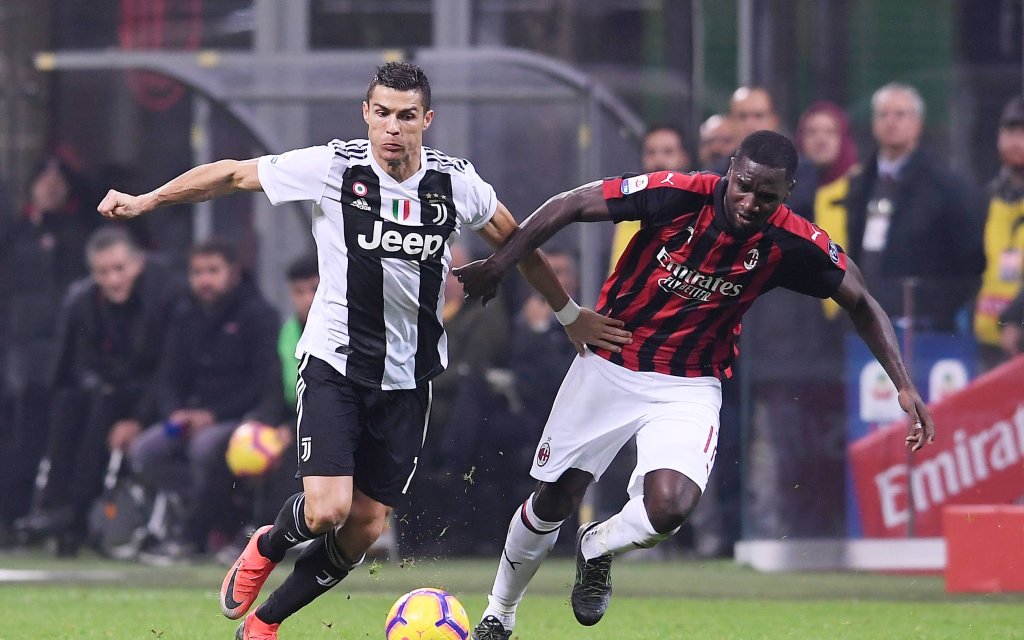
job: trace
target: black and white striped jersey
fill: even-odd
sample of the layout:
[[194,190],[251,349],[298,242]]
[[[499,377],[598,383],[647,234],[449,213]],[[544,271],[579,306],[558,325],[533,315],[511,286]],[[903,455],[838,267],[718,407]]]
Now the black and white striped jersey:
[[310,353],[357,382],[385,390],[409,389],[441,373],[447,365],[447,343],[442,324],[444,282],[450,267],[450,246],[463,225],[477,231],[491,219],[498,205],[494,189],[477,175],[471,163],[425,147],[421,151],[421,170],[400,184],[373,160],[368,140],[333,141],[328,144],[259,158],[258,171],[262,187],[273,205],[295,201],[313,201],[312,228],[318,251],[320,281],[296,355]]

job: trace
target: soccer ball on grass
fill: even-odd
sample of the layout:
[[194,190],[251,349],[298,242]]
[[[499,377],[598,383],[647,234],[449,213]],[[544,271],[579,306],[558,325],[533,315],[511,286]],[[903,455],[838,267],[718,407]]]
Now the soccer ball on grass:
[[463,607],[456,598],[443,590],[431,588],[421,588],[405,594],[395,602],[387,616],[385,631],[387,640],[468,640],[470,632],[469,619]]

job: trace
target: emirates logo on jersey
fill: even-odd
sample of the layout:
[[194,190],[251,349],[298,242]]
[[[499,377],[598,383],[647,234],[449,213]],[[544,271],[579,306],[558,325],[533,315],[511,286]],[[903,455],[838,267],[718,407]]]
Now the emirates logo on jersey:
[[729,281],[721,277],[701,273],[673,260],[670,253],[666,248],[662,247],[658,254],[658,260],[661,265],[669,274],[658,281],[660,287],[665,291],[686,299],[702,302],[707,302],[716,294],[731,297],[737,296],[742,292],[743,286]]

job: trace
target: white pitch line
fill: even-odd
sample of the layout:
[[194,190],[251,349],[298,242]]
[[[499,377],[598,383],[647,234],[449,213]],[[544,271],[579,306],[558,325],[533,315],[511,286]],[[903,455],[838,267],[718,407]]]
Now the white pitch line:
[[126,576],[120,572],[99,570],[95,571],[57,571],[35,570],[12,570],[0,569],[0,583],[51,582],[85,582],[108,581],[122,581]]

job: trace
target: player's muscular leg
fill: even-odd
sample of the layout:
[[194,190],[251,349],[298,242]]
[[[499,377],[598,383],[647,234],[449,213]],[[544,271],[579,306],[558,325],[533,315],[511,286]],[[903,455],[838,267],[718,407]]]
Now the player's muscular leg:
[[346,520],[339,530],[336,539],[337,543],[346,559],[357,561],[384,532],[392,509],[355,489],[352,498],[351,509]]
[[310,476],[302,478],[305,497],[304,516],[307,527],[315,534],[322,534],[334,527],[345,523],[350,513],[353,503],[353,481],[351,476]]
[[577,511],[589,486],[594,480],[593,474],[574,468],[566,470],[554,483],[540,482],[534,496],[533,509],[538,517],[549,522],[561,522]]
[[669,534],[679,527],[696,507],[701,497],[701,490],[691,479],[676,471],[668,469],[659,469],[646,474],[644,478],[644,504],[649,519],[655,530],[661,534]]

